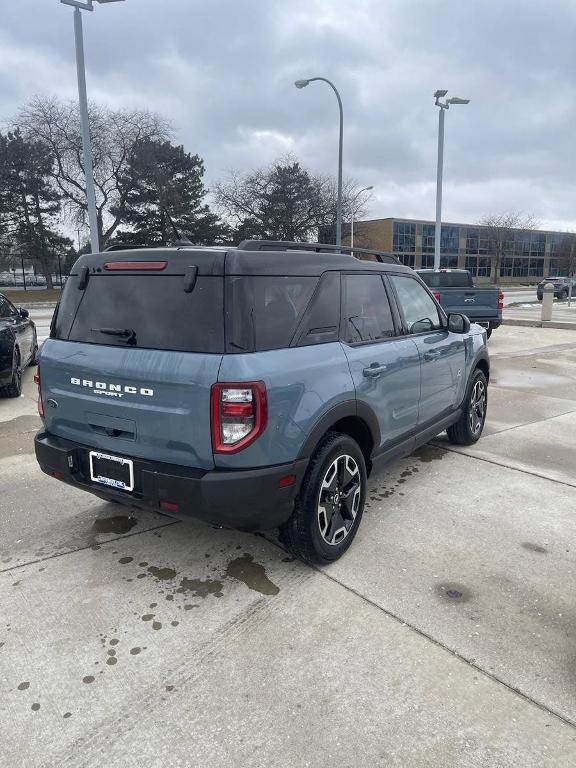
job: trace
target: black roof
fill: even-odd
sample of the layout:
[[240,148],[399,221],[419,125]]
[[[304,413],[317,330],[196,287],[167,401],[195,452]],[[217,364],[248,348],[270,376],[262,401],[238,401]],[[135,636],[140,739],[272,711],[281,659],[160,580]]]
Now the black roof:
[[[411,272],[410,268],[401,265],[394,256],[378,251],[354,247],[354,253],[363,257],[351,256],[351,248],[317,243],[298,243],[275,241],[251,241],[244,241],[237,247],[212,246],[183,246],[175,247],[114,249],[97,254],[85,254],[79,258],[70,272],[77,275],[86,266],[90,274],[105,272],[105,264],[111,262],[131,262],[166,261],[167,265],[162,274],[183,274],[188,266],[197,266],[200,275],[222,275],[263,274],[279,276],[288,275],[318,275],[331,270],[362,271],[402,271]],[[136,267],[133,272],[140,272]]]

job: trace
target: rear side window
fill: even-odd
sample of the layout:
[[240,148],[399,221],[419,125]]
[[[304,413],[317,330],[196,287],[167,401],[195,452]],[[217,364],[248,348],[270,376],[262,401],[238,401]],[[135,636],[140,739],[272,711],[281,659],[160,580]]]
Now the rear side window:
[[168,275],[91,275],[84,290],[77,290],[77,276],[67,282],[53,327],[52,337],[105,345],[191,352],[222,353],[224,348],[223,309],[223,279],[216,277],[198,277],[194,289],[188,293],[184,291],[184,277]]
[[396,291],[409,333],[414,334],[441,329],[441,319],[436,304],[423,286],[415,279],[397,275],[391,275],[391,280]]
[[473,283],[470,274],[466,272],[439,272],[434,273],[418,272],[421,278],[430,288],[455,287],[472,287]]
[[226,295],[227,352],[239,352],[262,351],[288,347],[305,310],[309,303],[318,282],[319,277],[287,276],[233,276],[227,278]]
[[378,341],[395,336],[394,323],[386,291],[380,275],[359,275],[343,275],[343,308],[342,319],[343,327],[342,332],[344,341],[349,344],[361,342]]

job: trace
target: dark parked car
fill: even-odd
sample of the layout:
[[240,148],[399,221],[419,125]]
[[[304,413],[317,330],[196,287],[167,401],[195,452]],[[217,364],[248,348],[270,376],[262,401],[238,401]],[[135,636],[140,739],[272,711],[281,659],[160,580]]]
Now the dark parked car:
[[484,331],[460,314],[446,315],[417,274],[388,255],[355,249],[378,260],[365,262],[327,245],[245,241],[236,248],[195,247],[129,250],[81,256],[71,271],[39,363],[39,410],[45,422],[35,441],[37,460],[46,474],[105,499],[152,509],[179,517],[199,517],[216,524],[250,530],[280,527],[282,539],[302,559],[323,563],[335,560],[347,550],[360,524],[371,467],[408,454],[446,429],[452,443],[470,445],[480,439],[486,414],[489,361]]
[[544,286],[548,283],[552,284],[554,288],[554,297],[560,299],[564,300],[568,298],[570,291],[570,287],[572,284],[572,297],[576,299],[576,278],[562,277],[551,277],[545,279],[538,284],[537,289],[537,297],[540,302],[543,297],[543,292]]
[[0,396],[9,397],[17,397],[21,395],[22,372],[28,366],[37,362],[38,347],[36,330],[34,322],[30,319],[27,309],[17,309],[7,298],[0,294]]

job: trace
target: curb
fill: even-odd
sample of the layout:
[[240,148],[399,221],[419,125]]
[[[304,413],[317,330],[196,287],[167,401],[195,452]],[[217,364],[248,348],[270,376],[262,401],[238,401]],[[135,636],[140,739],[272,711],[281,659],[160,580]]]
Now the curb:
[[565,321],[567,322],[559,321],[545,321],[525,319],[504,319],[501,324],[511,326],[530,327],[545,328],[567,330],[572,330],[576,331],[576,322]]

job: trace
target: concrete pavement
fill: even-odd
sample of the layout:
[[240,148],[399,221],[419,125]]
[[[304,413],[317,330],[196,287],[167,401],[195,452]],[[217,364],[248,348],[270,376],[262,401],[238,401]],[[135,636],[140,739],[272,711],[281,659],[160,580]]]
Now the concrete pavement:
[[287,556],[273,539],[219,530],[106,504],[40,474],[30,450],[36,421],[34,391],[29,370],[23,399],[0,401],[0,604],[0,700],[4,709],[0,736],[5,764],[11,766],[315,766],[573,766],[576,762],[576,679],[574,672],[576,537],[576,386],[576,339],[572,331],[504,327],[492,335],[493,377],[486,434],[474,448],[456,449],[441,439],[373,477],[366,514],[354,546],[339,563],[316,571]]

